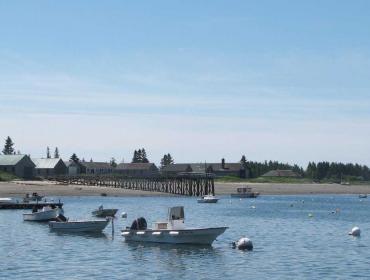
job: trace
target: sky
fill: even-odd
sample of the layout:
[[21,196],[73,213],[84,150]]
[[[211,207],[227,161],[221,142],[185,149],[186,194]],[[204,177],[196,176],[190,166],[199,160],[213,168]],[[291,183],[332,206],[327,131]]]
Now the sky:
[[10,1],[0,0],[0,142],[9,135],[15,143],[15,148],[34,157],[45,157],[46,147],[58,147],[62,158],[67,159],[74,153],[87,160],[109,161],[112,156],[118,161],[131,161],[134,150],[145,147],[150,161],[158,163],[164,154],[170,153],[176,162],[220,162],[222,157],[228,162],[238,162],[243,154],[252,161],[273,160],[304,165],[311,161],[330,161],[353,162],[370,165],[370,1],[362,0],[290,1],[206,0],[108,1],[78,0],[54,1],[38,0]]

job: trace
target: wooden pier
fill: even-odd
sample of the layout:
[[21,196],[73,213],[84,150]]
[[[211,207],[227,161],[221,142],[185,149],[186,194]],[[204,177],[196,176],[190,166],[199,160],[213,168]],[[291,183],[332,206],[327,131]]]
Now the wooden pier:
[[141,178],[121,177],[112,175],[102,176],[92,176],[88,175],[76,176],[67,176],[52,178],[48,178],[63,184],[84,185],[126,189],[146,191],[167,193],[176,195],[195,196],[201,196],[211,194],[215,195],[214,178],[212,174],[208,174],[196,175],[190,174],[174,177],[155,177]]

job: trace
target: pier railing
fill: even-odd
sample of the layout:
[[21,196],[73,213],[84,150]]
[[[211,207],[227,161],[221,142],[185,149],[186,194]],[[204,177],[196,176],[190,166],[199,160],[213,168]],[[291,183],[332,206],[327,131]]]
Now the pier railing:
[[137,178],[131,177],[124,177],[112,175],[97,175],[61,176],[50,178],[47,179],[54,180],[61,184],[84,185],[126,189],[146,191],[167,193],[176,195],[195,196],[201,196],[211,194],[215,195],[214,178],[213,174],[188,174],[184,173],[179,176],[173,177],[141,177]]

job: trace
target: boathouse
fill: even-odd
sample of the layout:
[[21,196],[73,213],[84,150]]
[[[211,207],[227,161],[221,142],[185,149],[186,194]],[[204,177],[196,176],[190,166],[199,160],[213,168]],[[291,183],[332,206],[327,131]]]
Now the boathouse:
[[35,165],[28,155],[0,155],[0,170],[13,174],[20,178],[29,179],[33,177]]
[[159,175],[159,171],[157,167],[154,163],[121,163],[119,164],[118,164],[115,170],[116,173],[124,175],[130,177],[155,177]]
[[87,174],[94,175],[109,174],[113,173],[114,169],[111,165],[110,163],[104,162],[93,162],[89,161],[91,162],[81,162],[81,165],[85,167],[85,173]]
[[67,167],[67,175],[74,176],[78,175],[82,173],[85,173],[85,168],[81,163],[70,160],[71,161],[68,161],[64,162]]
[[161,169],[161,173],[165,176],[177,176],[184,172],[203,173],[213,173],[217,177],[233,176],[241,178],[248,178],[249,174],[248,170],[240,163],[225,163],[224,159],[219,163],[181,163],[171,164],[166,166]]
[[54,176],[65,175],[68,173],[68,169],[66,165],[61,158],[32,158],[32,160],[35,164],[35,170],[34,175],[37,176],[43,177]]

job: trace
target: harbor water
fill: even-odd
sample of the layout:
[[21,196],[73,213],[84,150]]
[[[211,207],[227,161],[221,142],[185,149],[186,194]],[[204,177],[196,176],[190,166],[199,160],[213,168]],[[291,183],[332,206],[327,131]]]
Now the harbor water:
[[[318,195],[314,196],[262,196],[255,199],[243,199],[223,197],[215,204],[198,204],[195,197],[63,197],[65,215],[71,219],[91,218],[91,211],[102,205],[107,208],[119,208],[117,216],[114,222],[114,234],[110,224],[101,235],[53,233],[45,223],[22,222],[22,214],[31,210],[0,210],[0,279],[177,279],[346,279],[370,279],[370,199],[360,199],[354,195]],[[135,218],[145,217],[149,223],[167,218],[167,207],[184,205],[187,226],[203,227],[228,226],[228,230],[215,241],[211,247],[129,243],[124,242],[124,238],[120,236],[120,230],[129,225]],[[254,251],[240,251],[232,248],[231,242],[247,235],[253,242]],[[363,234],[358,239],[347,234],[355,226],[359,226]],[[123,211],[128,213],[127,219],[120,218]]]

